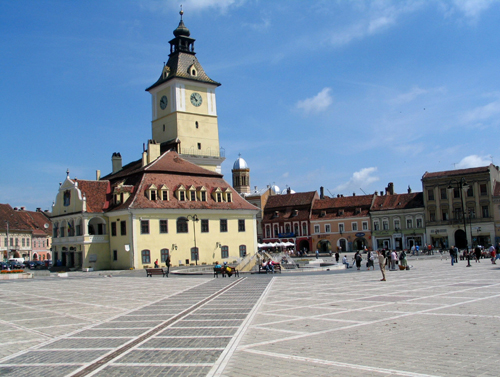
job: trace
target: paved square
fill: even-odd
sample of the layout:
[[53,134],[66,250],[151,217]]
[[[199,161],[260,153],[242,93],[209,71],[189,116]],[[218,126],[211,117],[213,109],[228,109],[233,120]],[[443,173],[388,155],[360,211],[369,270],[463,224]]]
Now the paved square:
[[414,270],[387,272],[388,282],[380,282],[380,271],[360,271],[352,270],[259,276],[247,275],[238,280],[207,277],[146,278],[126,271],[111,278],[76,273],[69,278],[50,277],[0,282],[0,376],[159,376],[164,375],[187,376],[333,376],[499,376],[496,365],[500,332],[500,269],[486,260],[469,268],[462,262],[452,267],[446,260],[432,259],[409,260]]

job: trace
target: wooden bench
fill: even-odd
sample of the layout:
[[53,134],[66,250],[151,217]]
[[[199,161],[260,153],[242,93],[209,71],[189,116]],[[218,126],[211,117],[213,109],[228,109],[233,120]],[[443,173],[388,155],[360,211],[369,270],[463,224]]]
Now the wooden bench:
[[[226,277],[227,273],[224,267],[214,267],[214,278],[217,277],[218,279],[218,275],[220,274],[223,276],[221,277]],[[239,277],[239,271],[234,267],[230,266],[228,267],[231,267],[232,273],[233,274],[238,277]]]
[[161,268],[146,268],[147,277],[151,277],[154,275],[163,275],[163,277],[168,277],[168,270],[166,271]]
[[[265,268],[267,267],[263,267],[262,264],[259,264],[259,273],[266,273],[271,272],[272,274],[272,270],[270,271]],[[273,264],[274,268],[274,272],[277,273],[281,273],[281,264],[277,263],[279,264]]]

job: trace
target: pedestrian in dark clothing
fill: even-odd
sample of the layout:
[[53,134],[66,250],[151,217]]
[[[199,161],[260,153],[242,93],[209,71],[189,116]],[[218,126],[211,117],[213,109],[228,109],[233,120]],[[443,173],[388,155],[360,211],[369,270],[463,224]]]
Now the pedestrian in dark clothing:
[[339,252],[338,250],[335,254],[335,259],[337,264],[338,264],[340,256]]
[[360,270],[362,259],[361,252],[360,254],[359,249],[355,254],[355,256],[354,257],[357,269],[358,270]]

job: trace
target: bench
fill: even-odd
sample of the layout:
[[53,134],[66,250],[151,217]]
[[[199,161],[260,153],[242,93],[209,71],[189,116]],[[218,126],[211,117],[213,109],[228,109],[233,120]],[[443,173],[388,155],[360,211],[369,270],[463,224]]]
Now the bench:
[[147,277],[151,277],[154,275],[163,275],[163,277],[168,277],[168,270],[166,271],[161,268],[146,268]]
[[[274,267],[274,272],[277,273],[281,273],[281,264],[278,263],[273,265]],[[261,265],[263,264],[259,264],[259,273],[267,273],[269,272],[266,268]],[[273,272],[271,271],[270,271],[271,273]]]
[[[218,279],[218,275],[220,274],[223,276],[221,277],[226,277],[227,272],[226,271],[224,268],[225,267],[214,267],[214,278],[217,277]],[[234,267],[230,266],[228,267],[231,267],[232,273],[233,274],[238,277],[239,277],[239,271]]]

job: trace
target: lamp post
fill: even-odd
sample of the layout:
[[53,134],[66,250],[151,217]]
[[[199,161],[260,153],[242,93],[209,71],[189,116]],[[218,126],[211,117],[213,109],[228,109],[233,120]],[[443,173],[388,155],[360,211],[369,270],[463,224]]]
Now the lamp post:
[[465,207],[463,199],[463,189],[468,189],[469,186],[466,181],[464,177],[463,177],[459,179],[461,180],[456,180],[454,179],[450,180],[448,188],[449,190],[453,189],[453,183],[459,189],[459,193],[461,206],[464,229],[466,247],[468,259],[468,263],[467,267],[470,267],[470,260],[468,244],[467,236],[466,221],[465,211]]
[[199,258],[199,253],[196,242],[196,230],[195,225],[199,220],[198,216],[195,214],[193,215],[187,215],[187,218],[193,220],[193,228],[194,240],[195,258],[195,263],[197,266],[197,262]]

